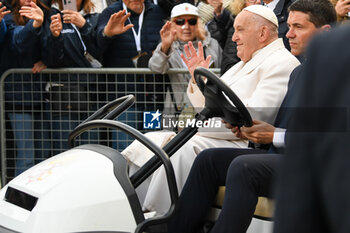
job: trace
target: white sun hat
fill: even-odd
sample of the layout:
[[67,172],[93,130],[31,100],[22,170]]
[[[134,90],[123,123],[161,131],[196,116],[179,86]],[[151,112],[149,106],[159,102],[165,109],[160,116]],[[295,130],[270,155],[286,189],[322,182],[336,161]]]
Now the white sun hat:
[[251,12],[260,16],[266,19],[278,27],[278,20],[275,14],[272,10],[265,6],[261,5],[252,5],[242,9]]
[[197,7],[194,6],[194,5],[187,3],[184,3],[174,6],[171,12],[171,17],[172,19],[179,16],[186,15],[190,15],[199,16]]

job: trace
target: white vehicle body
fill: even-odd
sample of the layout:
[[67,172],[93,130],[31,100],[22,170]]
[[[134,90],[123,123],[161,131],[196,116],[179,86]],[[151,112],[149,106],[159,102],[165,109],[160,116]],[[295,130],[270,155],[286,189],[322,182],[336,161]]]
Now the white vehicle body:
[[[104,155],[92,150],[75,148],[67,151],[42,162],[17,177],[2,189],[0,193],[0,226],[5,228],[14,232],[42,233],[69,232],[100,231],[112,231],[117,229],[120,232],[133,232],[137,225],[125,191],[121,186],[115,175],[112,161]],[[23,199],[30,199],[32,203],[33,208],[27,206],[24,208],[12,203],[5,201],[5,195],[9,188],[25,193]],[[93,145],[107,150],[111,148],[103,148],[103,146]]]

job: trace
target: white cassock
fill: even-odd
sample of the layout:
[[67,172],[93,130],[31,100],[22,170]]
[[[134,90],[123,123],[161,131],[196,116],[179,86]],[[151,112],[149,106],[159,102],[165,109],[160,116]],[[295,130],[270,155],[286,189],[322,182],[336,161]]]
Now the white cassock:
[[[286,93],[290,73],[301,63],[285,48],[281,39],[277,39],[268,45],[254,53],[251,60],[245,63],[241,61],[228,70],[221,78],[238,96],[248,109],[253,119],[264,121],[273,124],[275,117]],[[176,177],[177,185],[180,194],[195,158],[199,152],[205,149],[217,147],[248,148],[248,141],[237,139],[230,130],[225,129],[225,132],[202,132],[199,128],[199,132],[174,154],[171,158]],[[156,211],[158,215],[166,212],[170,205],[170,200],[164,167],[160,167],[144,185],[137,191],[144,210]],[[133,168],[142,166],[153,154],[137,142],[134,142],[121,153],[133,164]],[[189,83],[187,91],[188,96],[193,106],[200,107],[204,107],[204,98],[196,84]],[[160,146],[165,144],[174,136],[174,132],[161,132],[146,133],[146,135],[153,141]]]

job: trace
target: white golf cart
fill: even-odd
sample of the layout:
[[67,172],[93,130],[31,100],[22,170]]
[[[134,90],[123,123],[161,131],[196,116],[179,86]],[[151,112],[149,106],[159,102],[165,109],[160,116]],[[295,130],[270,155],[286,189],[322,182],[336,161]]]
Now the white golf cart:
[[[24,232],[37,233],[80,232],[166,232],[166,224],[174,211],[178,194],[173,168],[168,157],[174,153],[199,130],[195,127],[183,129],[177,136],[162,149],[158,147],[137,130],[123,123],[113,120],[134,103],[134,96],[125,96],[105,105],[77,127],[69,136],[70,149],[46,160],[29,169],[8,183],[0,192],[0,232]],[[205,108],[196,117],[196,121],[204,121],[212,117],[220,117],[232,124],[249,126],[253,123],[247,110],[230,88],[223,83],[211,72],[203,68],[198,68],[195,72],[196,79],[199,87],[205,96]],[[74,147],[76,138],[84,132],[94,128],[110,128],[123,131],[138,140],[156,155],[129,178],[128,172],[128,163],[119,151],[103,145],[82,145]],[[171,207],[165,215],[145,219],[135,189],[162,164],[165,168],[171,200]],[[203,81],[202,76],[207,77],[207,83]]]

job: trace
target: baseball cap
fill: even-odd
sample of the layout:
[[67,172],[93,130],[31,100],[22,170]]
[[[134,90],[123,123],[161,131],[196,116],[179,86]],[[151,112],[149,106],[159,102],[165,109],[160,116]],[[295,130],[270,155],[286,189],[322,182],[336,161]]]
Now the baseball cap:
[[184,3],[174,6],[171,12],[171,18],[174,18],[183,15],[190,15],[199,16],[197,7],[194,6],[194,5],[187,3]]

